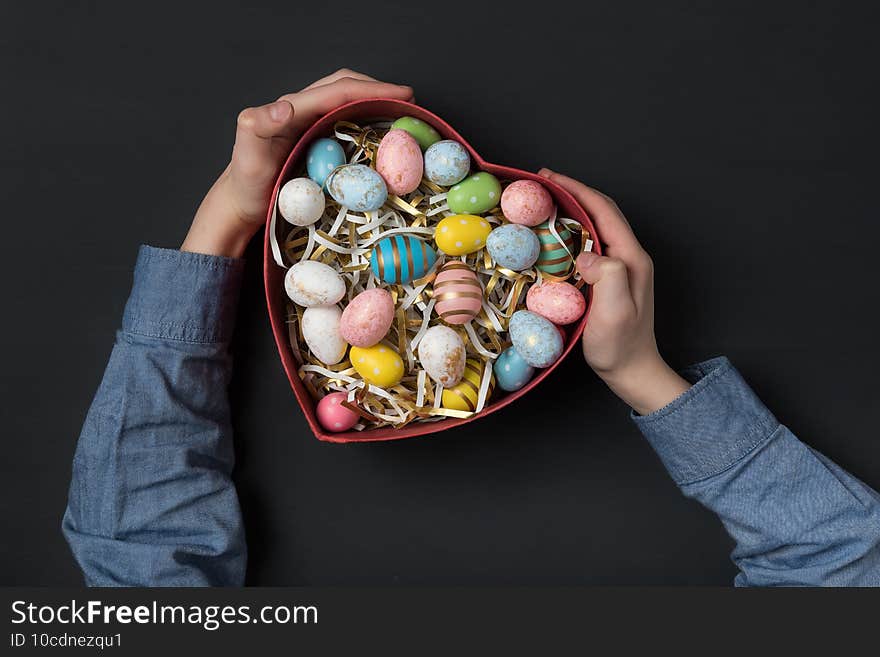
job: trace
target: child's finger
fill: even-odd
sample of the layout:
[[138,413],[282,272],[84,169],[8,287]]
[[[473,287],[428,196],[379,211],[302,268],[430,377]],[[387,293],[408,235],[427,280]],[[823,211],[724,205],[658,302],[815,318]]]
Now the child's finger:
[[317,87],[332,83],[343,78],[350,78],[368,81],[376,81],[375,79],[368,75],[346,68],[342,68],[337,71],[318,80],[317,80],[306,87],[301,91],[305,91]]
[[631,304],[633,303],[626,264],[621,260],[617,258],[606,257],[587,252],[579,255],[576,261],[578,271],[585,282],[593,286],[594,293],[599,303],[618,302],[624,300]]
[[[277,155],[281,142],[291,142],[296,138],[298,131],[294,108],[288,101],[282,100],[262,106],[245,109],[239,114],[232,160],[237,170],[247,177],[271,175],[277,165]],[[291,147],[289,143],[282,150],[287,151]]]
[[268,139],[276,137],[293,137],[293,128],[294,108],[288,100],[280,100],[263,106],[248,108],[240,113],[238,119],[238,133],[254,136],[263,139]]
[[410,101],[414,95],[411,87],[395,84],[350,78],[342,78],[332,83],[312,88],[296,94],[283,95],[279,100],[287,100],[294,106],[296,113],[296,123],[303,129],[331,110],[341,105],[354,100],[369,98],[390,98]]

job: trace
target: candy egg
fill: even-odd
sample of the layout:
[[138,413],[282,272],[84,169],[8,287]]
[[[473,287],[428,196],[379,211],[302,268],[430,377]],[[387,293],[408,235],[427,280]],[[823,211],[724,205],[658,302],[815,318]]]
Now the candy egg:
[[475,252],[484,246],[491,229],[490,225],[484,218],[473,215],[460,214],[446,217],[439,222],[435,231],[435,241],[439,249],[448,255],[459,256]]
[[403,195],[408,194],[418,188],[423,176],[423,159],[422,152],[414,137],[404,130],[392,129],[381,140],[376,157],[376,169],[385,181],[388,191],[397,195]]
[[316,358],[327,365],[333,365],[341,361],[345,355],[348,346],[340,331],[340,321],[343,313],[336,305],[307,307],[303,313],[301,329],[304,340]]
[[498,265],[516,271],[520,271],[530,268],[536,261],[540,253],[540,241],[533,231],[526,227],[515,224],[506,224],[493,229],[486,240],[486,246],[489,253]]
[[514,313],[509,322],[509,333],[513,346],[522,358],[533,367],[545,368],[557,360],[563,351],[563,342],[562,337],[556,326],[544,317],[527,310],[519,310]]
[[283,218],[293,225],[306,226],[313,224],[322,216],[325,206],[325,198],[320,186],[308,178],[296,178],[286,182],[279,192],[278,201],[278,208]]
[[384,204],[387,198],[387,188],[384,180],[376,171],[367,166],[358,164],[344,166],[336,169],[329,175],[325,182],[328,192],[340,205],[358,212],[365,212],[377,210]]
[[359,415],[341,404],[347,399],[347,393],[341,392],[335,392],[327,395],[318,402],[316,409],[316,414],[319,422],[323,428],[329,431],[337,432],[346,431],[352,428],[358,421]]
[[443,140],[433,144],[424,153],[424,174],[432,182],[438,185],[449,187],[455,185],[466,177],[470,169],[470,157],[464,146],[455,140]]
[[373,346],[364,348],[352,346],[349,355],[352,365],[363,380],[370,384],[385,388],[393,387],[401,381],[404,373],[403,361],[399,354],[393,349],[381,343]]
[[514,347],[509,347],[501,353],[495,361],[494,368],[494,374],[500,388],[506,391],[516,391],[523,387],[532,377],[534,373],[534,368],[525,361],[519,354]]
[[285,289],[289,297],[294,303],[306,307],[325,305],[333,305],[339,302],[345,294],[345,283],[338,273],[328,265],[315,261],[308,260],[295,263],[285,274]]
[[[483,362],[473,358],[467,358],[462,380],[456,385],[449,388],[444,388],[441,399],[442,408],[464,411],[475,411],[477,404],[484,368]],[[490,398],[494,389],[495,378],[491,376],[486,399]]]
[[374,248],[371,255],[371,268],[376,277],[389,284],[402,283],[408,283],[427,274],[436,262],[436,253],[426,242],[410,235],[402,235],[398,234],[382,238]]
[[437,274],[433,283],[433,297],[435,301],[434,308],[442,320],[448,323],[457,325],[466,323],[475,317],[481,309],[483,294],[475,273],[469,266],[460,261],[453,260],[444,264]]
[[510,222],[532,227],[546,221],[552,213],[554,204],[551,195],[540,183],[529,180],[520,180],[508,185],[501,197],[501,206],[503,214]]
[[448,207],[452,212],[477,214],[487,212],[498,205],[501,195],[501,185],[494,175],[484,172],[480,172],[469,177],[452,187],[448,193],[447,199]]
[[309,176],[318,186],[323,186],[327,177],[332,171],[346,162],[345,154],[342,147],[336,140],[328,138],[322,138],[317,140],[310,146],[307,157],[307,171]]
[[418,346],[418,357],[422,366],[430,377],[444,387],[451,387],[459,383],[464,372],[466,357],[465,345],[456,331],[446,326],[436,325],[426,331]]
[[527,294],[526,302],[528,310],[538,314],[548,319],[555,324],[562,325],[572,323],[582,316],[587,306],[583,295],[574,285],[563,281],[557,282],[547,281],[540,284],[531,286]]
[[[574,237],[571,232],[557,221],[554,226],[562,242],[558,241],[550,231],[548,223],[543,223],[534,229],[541,244],[541,250],[536,265],[540,271],[553,275],[562,275],[569,271],[574,264],[569,252],[576,257]],[[568,247],[568,253],[565,248]]]
[[420,147],[423,151],[442,138],[434,128],[423,121],[413,117],[406,116],[398,119],[391,125],[392,129],[404,130],[416,139]]
[[384,338],[391,326],[394,316],[394,305],[391,295],[387,290],[380,288],[373,288],[362,292],[353,298],[342,313],[340,328],[341,335],[349,344],[359,347],[369,347],[375,345]]

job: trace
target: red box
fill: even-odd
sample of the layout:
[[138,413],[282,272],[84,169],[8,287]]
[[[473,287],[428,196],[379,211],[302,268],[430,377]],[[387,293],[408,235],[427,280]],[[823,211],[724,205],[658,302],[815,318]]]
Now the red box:
[[[315,403],[299,377],[286,325],[286,299],[283,283],[285,269],[276,264],[272,256],[268,227],[264,239],[264,277],[270,321],[283,366],[298,401],[315,436],[320,440],[339,443],[391,440],[430,434],[471,422],[500,409],[526,394],[543,380],[578,343],[589,315],[591,296],[589,290],[587,296],[587,311],[577,324],[565,328],[566,344],[562,355],[554,364],[538,373],[528,384],[519,390],[494,399],[482,412],[467,419],[448,418],[435,422],[414,422],[401,429],[386,427],[376,429],[335,433],[325,432],[316,419]],[[332,136],[334,123],[343,120],[364,124],[371,121],[413,116],[430,124],[446,139],[455,139],[468,148],[475,169],[488,171],[502,180],[530,179],[538,181],[548,189],[556,202],[561,215],[575,219],[587,228],[593,238],[593,250],[601,255],[601,243],[594,226],[584,210],[569,193],[554,183],[533,173],[487,162],[447,123],[422,107],[402,101],[390,99],[371,99],[355,101],[334,110],[322,117],[304,133],[285,162],[273,191],[273,199],[277,197],[280,186],[301,168],[301,161],[311,143],[317,138]],[[496,390],[496,396],[504,391]]]

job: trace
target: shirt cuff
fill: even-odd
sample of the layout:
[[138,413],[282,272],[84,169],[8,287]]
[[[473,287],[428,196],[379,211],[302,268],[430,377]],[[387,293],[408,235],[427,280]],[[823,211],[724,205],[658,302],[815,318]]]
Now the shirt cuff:
[[677,484],[683,485],[710,477],[726,470],[771,436],[780,424],[758,398],[727,358],[721,356],[687,368],[681,374],[693,384],[691,388],[665,407],[645,416],[632,415],[633,420],[650,443]]
[[140,247],[134,274],[133,288],[124,312],[122,331],[163,339],[197,343],[229,342],[234,327],[235,313],[243,272],[244,260],[157,248],[144,245]]

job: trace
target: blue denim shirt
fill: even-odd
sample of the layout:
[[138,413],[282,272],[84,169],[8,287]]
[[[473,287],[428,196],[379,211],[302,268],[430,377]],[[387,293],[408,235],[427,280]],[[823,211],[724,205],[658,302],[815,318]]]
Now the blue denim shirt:
[[[242,272],[242,261],[142,246],[135,271],[134,285],[102,384],[89,411],[77,447],[63,531],[89,585],[110,586],[140,585],[157,586],[242,585],[244,579],[246,552],[241,516],[232,479],[233,453],[227,393],[231,367],[228,349]],[[683,374],[695,385],[666,407],[650,415],[633,418],[682,491],[716,513],[737,544],[732,557],[739,570],[736,585],[880,585],[880,495],[801,442],[767,410],[726,358],[719,358],[694,366]]]

